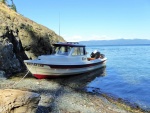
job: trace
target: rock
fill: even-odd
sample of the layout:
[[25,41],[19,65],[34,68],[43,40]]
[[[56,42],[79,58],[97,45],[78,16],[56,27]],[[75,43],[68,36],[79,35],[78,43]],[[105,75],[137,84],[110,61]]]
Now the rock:
[[0,80],[5,80],[7,78],[5,76],[5,72],[0,70]]
[[1,22],[0,31],[0,70],[1,70],[5,71],[6,75],[11,75],[14,73],[16,73],[25,70],[26,68],[24,64],[23,60],[29,59],[33,59],[37,58],[37,56],[44,54],[50,54],[52,51],[52,44],[58,42],[63,42],[65,41],[62,37],[58,36],[55,32],[31,20],[20,15],[12,10],[4,4],[0,2],[0,24]]
[[41,99],[39,103],[39,106],[50,107],[51,107],[52,104],[54,100],[54,97],[51,95],[41,95]]
[[38,105],[38,104],[40,100],[40,95],[36,93],[25,91],[18,90],[14,89],[6,89],[4,90],[0,90],[0,113],[36,113],[36,112]]
[[16,56],[13,51],[13,44],[7,40],[7,39],[6,37],[4,41],[3,39],[3,42],[0,42],[0,66],[1,70],[6,71],[7,71],[7,73],[19,72],[21,70],[21,66],[19,61],[16,57]]

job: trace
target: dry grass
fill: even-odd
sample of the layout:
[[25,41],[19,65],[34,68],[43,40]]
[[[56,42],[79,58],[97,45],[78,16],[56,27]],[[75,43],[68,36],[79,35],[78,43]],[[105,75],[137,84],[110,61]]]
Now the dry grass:
[[0,10],[11,15],[12,16],[20,15],[18,13],[11,9],[6,5],[0,2]]

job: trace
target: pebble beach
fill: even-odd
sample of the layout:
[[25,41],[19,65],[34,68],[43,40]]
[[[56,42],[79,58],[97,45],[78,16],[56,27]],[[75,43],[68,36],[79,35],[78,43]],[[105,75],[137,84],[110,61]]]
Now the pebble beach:
[[118,104],[120,102],[114,101],[112,101],[104,96],[99,94],[89,93],[85,91],[85,86],[96,77],[97,77],[97,73],[101,73],[100,76],[103,76],[104,70],[103,69],[99,70],[76,76],[59,78],[47,79],[38,79],[34,78],[31,74],[28,74],[23,80],[22,78],[26,73],[26,72],[15,75],[16,76],[11,78],[5,79],[1,79],[0,88],[3,89],[17,89],[30,91],[35,92],[41,95],[41,99],[38,106],[37,113],[128,113],[133,112],[138,113],[142,113],[142,111],[138,109],[131,108],[131,107],[122,103]]

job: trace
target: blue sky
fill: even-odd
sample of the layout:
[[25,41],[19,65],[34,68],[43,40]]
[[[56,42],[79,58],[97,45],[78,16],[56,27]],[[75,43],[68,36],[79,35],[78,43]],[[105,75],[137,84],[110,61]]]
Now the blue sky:
[[16,4],[18,12],[36,22],[45,26],[49,28],[58,34],[59,34],[59,15],[60,17],[60,34],[65,40],[70,41],[93,40],[100,40],[119,39],[123,39],[121,38],[128,39],[150,39],[150,0],[43,0],[45,1],[39,0],[14,0],[15,5]]

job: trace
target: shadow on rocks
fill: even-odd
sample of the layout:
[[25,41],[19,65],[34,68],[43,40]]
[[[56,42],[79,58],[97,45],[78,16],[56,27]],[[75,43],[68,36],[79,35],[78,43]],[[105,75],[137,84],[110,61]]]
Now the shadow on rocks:
[[38,108],[36,112],[37,113],[50,113],[51,112],[51,108],[49,107],[42,106],[38,106]]

